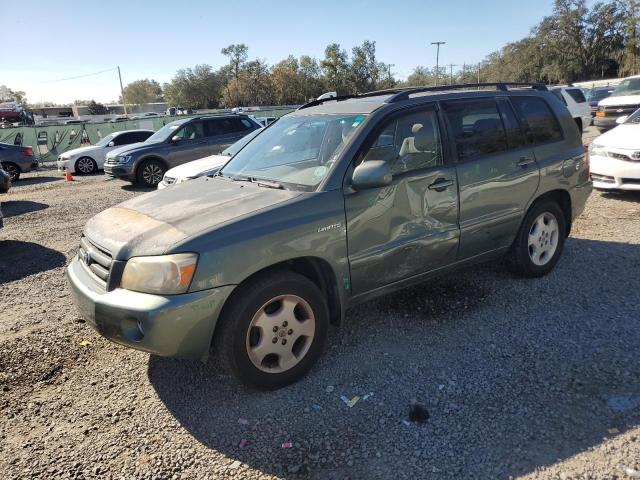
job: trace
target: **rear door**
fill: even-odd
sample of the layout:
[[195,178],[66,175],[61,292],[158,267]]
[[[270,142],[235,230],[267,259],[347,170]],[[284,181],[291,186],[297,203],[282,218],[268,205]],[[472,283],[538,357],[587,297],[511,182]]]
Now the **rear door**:
[[167,151],[168,168],[170,168],[197,159],[207,156],[207,139],[205,135],[204,125],[202,121],[194,121],[182,126],[173,137],[178,137],[178,141],[171,143]]
[[208,148],[211,154],[218,154],[256,128],[254,124],[247,119],[239,117],[220,117],[222,118],[211,119],[207,120],[208,144]]
[[443,102],[443,106],[452,136],[458,162],[457,166],[460,200],[460,243],[458,259],[466,259],[510,245],[516,234],[526,207],[537,189],[539,182],[539,169],[532,150],[529,146],[508,100],[493,97],[482,99],[468,99]]
[[393,176],[392,184],[386,187],[354,191],[348,187],[345,192],[348,250],[353,294],[358,295],[438,268],[455,261],[459,235],[458,222],[458,197],[455,167],[443,150],[442,131],[436,105],[430,105],[387,120],[368,142],[356,161],[384,160],[391,164]]

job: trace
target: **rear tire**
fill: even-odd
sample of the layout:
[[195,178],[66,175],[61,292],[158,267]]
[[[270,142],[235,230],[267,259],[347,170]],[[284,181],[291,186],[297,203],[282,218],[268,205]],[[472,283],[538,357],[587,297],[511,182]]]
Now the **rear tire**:
[[2,163],[3,168],[9,175],[12,183],[16,181],[20,178],[21,171],[20,169],[16,164],[7,162],[8,163]]
[[562,252],[566,235],[566,221],[563,211],[555,201],[548,199],[534,204],[529,210],[522,223],[519,231],[508,255],[509,264],[514,272],[525,277],[539,277],[547,274],[554,268]]
[[136,173],[137,182],[140,186],[147,187],[156,187],[161,181],[166,170],[164,164],[160,161],[151,159],[143,162],[138,166]]
[[239,286],[225,307],[214,340],[217,355],[225,367],[244,383],[259,387],[272,389],[282,387],[298,380],[311,368],[321,354],[325,344],[329,322],[328,308],[325,299],[318,287],[306,277],[284,270],[262,274]]

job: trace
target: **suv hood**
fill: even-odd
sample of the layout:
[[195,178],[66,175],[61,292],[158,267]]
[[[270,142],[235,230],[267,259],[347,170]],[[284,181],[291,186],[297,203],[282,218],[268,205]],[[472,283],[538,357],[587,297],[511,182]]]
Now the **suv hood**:
[[627,96],[610,96],[602,100],[597,104],[600,106],[614,106],[621,105],[619,106],[630,105],[640,105],[640,95],[629,95]]
[[85,234],[89,239],[110,252],[115,259],[125,260],[133,256],[161,255],[177,243],[200,232],[213,229],[226,223],[291,200],[301,195],[301,192],[260,187],[248,182],[238,182],[216,178],[200,178],[174,187],[145,194],[108,209],[91,218],[85,228]]
[[163,143],[152,143],[140,142],[127,145],[116,149],[109,152],[108,156],[112,158],[118,155],[122,154],[131,155],[131,154],[141,152],[155,148]]

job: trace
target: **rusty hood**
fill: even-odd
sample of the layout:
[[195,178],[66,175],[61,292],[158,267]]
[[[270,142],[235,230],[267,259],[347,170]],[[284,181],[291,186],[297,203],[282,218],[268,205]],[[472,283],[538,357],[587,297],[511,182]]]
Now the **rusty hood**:
[[288,201],[300,195],[300,192],[262,187],[248,182],[237,182],[225,179],[213,178],[201,178],[164,189],[139,196],[102,212],[90,219],[85,228],[84,233],[91,241],[110,252],[115,259],[125,260],[133,256],[162,255],[175,244],[195,235],[213,230],[217,227]]

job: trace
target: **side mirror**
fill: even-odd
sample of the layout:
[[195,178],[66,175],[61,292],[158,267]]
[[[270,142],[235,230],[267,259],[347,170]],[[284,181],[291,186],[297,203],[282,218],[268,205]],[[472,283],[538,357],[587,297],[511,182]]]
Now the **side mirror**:
[[110,141],[112,142],[109,142],[107,146],[110,147],[116,146],[115,145],[114,141]]
[[176,143],[180,142],[181,141],[181,137],[180,137],[176,135],[171,138],[171,142],[175,144]]
[[629,115],[623,115],[625,116],[618,117],[616,120],[616,124],[622,124],[628,119]]
[[371,188],[385,187],[391,184],[392,180],[392,176],[388,162],[377,160],[362,162],[354,171],[352,177],[352,188],[356,190],[363,190]]

